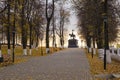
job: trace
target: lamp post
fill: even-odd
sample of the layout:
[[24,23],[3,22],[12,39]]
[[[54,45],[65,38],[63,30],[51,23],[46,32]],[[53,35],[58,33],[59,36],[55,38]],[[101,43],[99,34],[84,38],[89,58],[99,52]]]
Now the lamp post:
[[15,49],[14,51],[15,47],[15,32],[16,20],[16,0],[13,2],[15,3],[14,10],[14,19],[13,26],[14,24],[12,33],[13,35],[13,51],[12,54],[13,52],[12,57],[12,61],[14,64],[14,60],[15,56],[14,53]]
[[104,52],[104,70],[106,70],[106,62],[107,64],[106,57],[106,51],[109,50],[109,45],[108,32],[108,25],[107,12],[107,8],[108,10],[107,6],[108,2],[107,4],[108,0],[104,0],[104,46],[105,44],[104,49],[105,49]]
[[13,52],[12,61],[14,64],[14,56],[15,58],[14,54],[15,44],[15,31],[14,29],[12,33],[13,35]]

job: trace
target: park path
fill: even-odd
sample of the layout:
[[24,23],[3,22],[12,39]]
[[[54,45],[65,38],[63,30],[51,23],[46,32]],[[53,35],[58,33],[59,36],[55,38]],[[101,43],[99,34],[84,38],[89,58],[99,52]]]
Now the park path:
[[78,48],[70,48],[59,52],[54,53],[56,54],[47,55],[49,56],[36,57],[32,58],[28,61],[23,63],[18,64],[9,66],[2,68],[0,68],[0,80],[92,80],[91,77],[89,70],[89,64],[87,59],[83,50]]

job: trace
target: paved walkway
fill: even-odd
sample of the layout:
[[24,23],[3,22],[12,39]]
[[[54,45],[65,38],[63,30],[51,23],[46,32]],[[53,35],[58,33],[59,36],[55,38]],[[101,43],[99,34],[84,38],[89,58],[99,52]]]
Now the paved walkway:
[[48,56],[38,57],[33,58],[26,62],[15,65],[7,66],[9,67],[0,68],[0,80],[93,80],[89,78],[92,76],[90,76],[89,71],[89,65],[86,57],[83,51],[84,50],[78,49],[74,49],[70,48],[72,49],[67,49],[56,53]]

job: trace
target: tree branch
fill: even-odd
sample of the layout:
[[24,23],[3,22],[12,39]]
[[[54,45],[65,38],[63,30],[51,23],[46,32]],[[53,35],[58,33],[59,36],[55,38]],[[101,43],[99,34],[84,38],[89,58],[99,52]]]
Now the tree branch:
[[7,8],[8,6],[9,5],[5,6],[3,10],[0,11],[0,13],[3,13]]

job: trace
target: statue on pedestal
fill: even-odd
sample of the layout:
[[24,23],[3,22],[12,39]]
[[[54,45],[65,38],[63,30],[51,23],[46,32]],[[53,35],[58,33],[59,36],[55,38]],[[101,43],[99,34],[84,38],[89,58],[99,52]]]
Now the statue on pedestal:
[[74,29],[73,31],[72,29],[72,34],[68,34],[70,35],[71,39],[68,40],[68,48],[78,48],[78,40],[74,38],[77,36],[73,33]]

